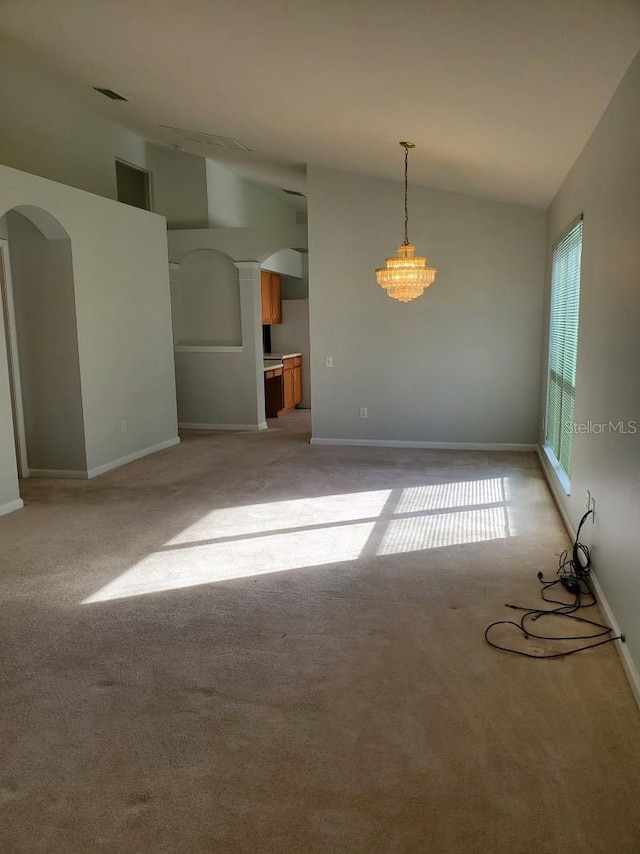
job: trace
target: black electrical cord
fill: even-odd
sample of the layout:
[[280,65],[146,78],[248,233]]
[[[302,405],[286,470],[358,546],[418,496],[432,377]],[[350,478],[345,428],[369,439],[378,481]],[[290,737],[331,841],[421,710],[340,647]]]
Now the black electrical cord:
[[[624,635],[606,637],[605,639],[563,652],[539,654],[526,652],[499,644],[489,638],[489,632],[497,625],[507,625],[515,627],[527,641],[530,638],[555,641],[596,640],[612,634],[613,630],[610,626],[574,614],[581,609],[591,607],[596,603],[596,598],[588,582],[591,565],[589,549],[579,541],[580,532],[585,521],[592,511],[588,510],[580,521],[570,557],[566,549],[560,556],[556,579],[545,580],[542,571],[537,574],[542,586],[541,597],[544,601],[557,607],[549,609],[524,607],[505,603],[506,607],[524,612],[520,620],[502,620],[491,623],[485,630],[485,641],[494,648],[529,658],[546,659],[563,657],[618,640],[624,641]],[[544,617],[560,617],[591,626],[602,631],[584,635],[549,636],[533,632],[530,624]],[[559,584],[574,597],[572,602],[549,597],[545,594]],[[588,601],[583,601],[583,597],[588,597]]]

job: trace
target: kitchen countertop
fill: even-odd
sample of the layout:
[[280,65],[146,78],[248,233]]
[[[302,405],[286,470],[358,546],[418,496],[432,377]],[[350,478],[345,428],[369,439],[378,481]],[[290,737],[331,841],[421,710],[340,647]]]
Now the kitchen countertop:
[[292,352],[294,353],[274,354],[275,353],[263,354],[264,361],[277,361],[279,362],[286,358],[290,358],[303,355],[299,352]]
[[282,362],[274,361],[265,361],[263,367],[263,371],[266,372],[266,371],[284,367]]

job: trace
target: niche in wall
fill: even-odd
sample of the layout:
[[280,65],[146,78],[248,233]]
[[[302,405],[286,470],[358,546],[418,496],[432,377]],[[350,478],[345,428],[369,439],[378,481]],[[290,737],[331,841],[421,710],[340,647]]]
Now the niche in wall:
[[216,250],[204,249],[192,252],[184,257],[171,281],[171,289],[174,341],[175,346],[242,346],[240,293],[238,269],[230,257]]

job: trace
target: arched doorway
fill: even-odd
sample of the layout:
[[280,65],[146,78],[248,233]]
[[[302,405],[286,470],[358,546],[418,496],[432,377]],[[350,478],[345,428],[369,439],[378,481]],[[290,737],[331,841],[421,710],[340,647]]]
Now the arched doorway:
[[2,312],[6,343],[18,472],[21,478],[31,476],[86,477],[86,456],[82,405],[71,244],[69,235],[59,221],[43,209],[31,206],[19,206],[5,213],[0,220],[0,251],[2,255]]

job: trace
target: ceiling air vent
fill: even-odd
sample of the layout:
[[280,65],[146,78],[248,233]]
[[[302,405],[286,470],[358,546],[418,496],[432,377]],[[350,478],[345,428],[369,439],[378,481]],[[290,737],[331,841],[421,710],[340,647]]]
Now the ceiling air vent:
[[207,145],[245,152],[252,151],[236,139],[208,133],[169,126],[159,125],[159,127],[169,130],[178,135],[182,140]]
[[128,102],[129,99],[109,88],[93,87],[94,90],[100,93],[113,100],[119,101],[123,101]]

